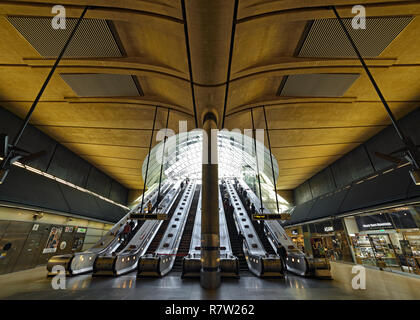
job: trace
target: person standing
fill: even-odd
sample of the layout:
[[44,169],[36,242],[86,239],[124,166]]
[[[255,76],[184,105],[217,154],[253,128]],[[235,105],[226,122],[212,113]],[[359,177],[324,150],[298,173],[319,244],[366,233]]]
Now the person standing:
[[152,212],[152,208],[153,206],[151,201],[149,200],[147,204],[147,212],[150,213]]
[[284,246],[280,245],[277,249],[277,253],[279,256],[282,262],[285,269],[287,268],[286,265],[287,250],[286,250]]
[[123,242],[126,242],[128,239],[130,232],[131,234],[131,230],[132,230],[129,222],[127,222],[124,227],[123,232],[122,231]]

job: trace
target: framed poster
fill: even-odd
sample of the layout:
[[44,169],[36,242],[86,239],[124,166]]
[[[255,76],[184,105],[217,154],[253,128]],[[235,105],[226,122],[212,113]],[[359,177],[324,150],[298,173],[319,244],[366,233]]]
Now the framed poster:
[[63,230],[63,228],[61,227],[55,227],[55,226],[51,228],[50,236],[49,234],[48,240],[44,249],[43,250],[43,254],[48,253],[55,253],[57,250],[59,242],[60,237]]

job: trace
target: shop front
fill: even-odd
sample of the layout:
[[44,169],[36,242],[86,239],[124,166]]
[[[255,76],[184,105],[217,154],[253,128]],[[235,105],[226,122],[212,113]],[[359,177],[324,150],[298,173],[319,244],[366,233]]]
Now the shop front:
[[317,223],[309,224],[309,234],[311,247],[314,258],[324,257],[332,261],[344,261],[351,262],[352,260],[349,246],[342,221],[342,219],[330,219]]
[[304,236],[303,234],[302,227],[300,226],[296,226],[298,227],[287,229],[285,230],[287,234],[292,240],[299,250],[305,252]]
[[416,207],[401,207],[370,213],[361,214],[354,216],[344,218],[347,231],[350,239],[352,252],[354,259],[357,264],[375,266],[387,271],[401,271],[420,274],[420,270],[419,266],[420,260],[420,234],[416,219],[418,212]]
[[383,270],[405,272],[420,274],[420,206],[407,206],[366,213],[362,213],[342,218],[337,217],[297,226],[292,226],[286,229],[287,233],[294,241],[297,247],[313,258],[323,258],[332,261],[340,261],[378,267]]
[[349,244],[342,219],[328,219],[324,221],[287,228],[286,230],[288,234],[299,248],[312,258],[321,259],[327,259],[333,261],[338,261],[353,262]]

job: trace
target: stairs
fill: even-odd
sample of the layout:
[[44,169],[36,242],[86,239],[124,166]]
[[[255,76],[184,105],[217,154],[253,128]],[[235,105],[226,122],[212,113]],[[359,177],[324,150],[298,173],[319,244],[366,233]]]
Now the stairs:
[[200,193],[201,186],[197,185],[188,215],[187,221],[186,222],[183,233],[178,249],[176,258],[173,266],[172,271],[178,272],[182,272],[182,262],[184,257],[188,254],[190,247],[191,240],[196,214]]
[[168,214],[168,219],[164,220],[159,229],[157,233],[153,239],[146,252],[146,254],[153,254],[156,250],[157,249],[164,234],[171,219],[171,218],[177,207],[179,202],[181,199],[183,195],[185,190],[185,185],[184,187],[179,193],[177,197]]

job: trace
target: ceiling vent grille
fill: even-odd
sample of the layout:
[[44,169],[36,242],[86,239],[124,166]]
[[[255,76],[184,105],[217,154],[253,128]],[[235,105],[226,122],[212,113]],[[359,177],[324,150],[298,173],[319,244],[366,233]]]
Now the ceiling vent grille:
[[63,79],[79,97],[130,97],[143,95],[140,89],[136,84],[135,77],[130,75],[110,74],[60,74]]
[[359,76],[359,74],[300,74],[296,75],[289,75],[286,79],[283,88],[279,88],[279,95],[282,96],[305,97],[341,97],[343,95]]
[[[116,41],[108,21],[100,19],[84,19],[81,23],[66,51],[64,57],[72,58],[93,57],[121,57],[122,53]],[[75,26],[78,19],[70,18],[66,18],[66,29],[54,29],[52,26],[52,19],[41,17],[20,17],[12,16],[7,19],[39,53],[42,57],[57,57],[61,51]]]
[[[399,16],[397,17],[388,17],[366,18],[366,29],[353,29],[351,24],[352,20],[350,17],[342,20],[363,57],[378,57],[383,51],[403,30],[413,19],[413,17],[405,16]],[[314,20],[299,52],[298,57],[357,57],[337,19],[321,19],[319,20]]]

